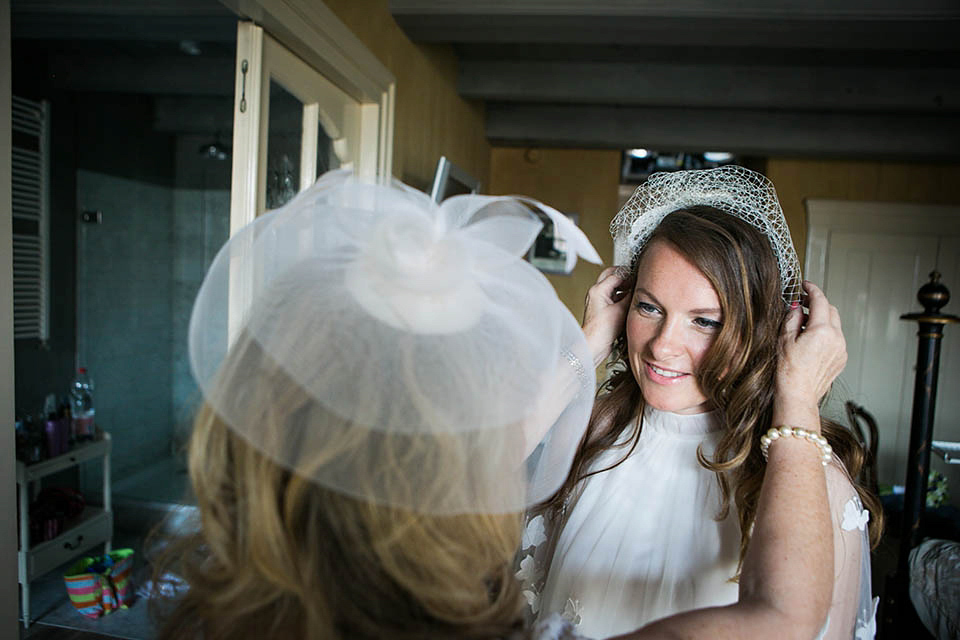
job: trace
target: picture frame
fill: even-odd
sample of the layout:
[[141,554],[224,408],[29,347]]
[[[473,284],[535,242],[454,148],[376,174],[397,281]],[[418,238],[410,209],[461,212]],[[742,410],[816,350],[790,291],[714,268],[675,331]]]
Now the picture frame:
[[479,192],[481,183],[467,172],[452,162],[445,156],[441,156],[438,162],[430,195],[433,200],[439,204],[444,200],[452,196]]
[[[555,226],[550,218],[542,213],[536,212],[543,223],[543,228],[528,251],[527,258],[530,263],[544,273],[562,275],[569,275],[570,271],[566,270],[567,256],[566,242],[555,235]],[[579,213],[564,213],[574,224],[579,226]]]

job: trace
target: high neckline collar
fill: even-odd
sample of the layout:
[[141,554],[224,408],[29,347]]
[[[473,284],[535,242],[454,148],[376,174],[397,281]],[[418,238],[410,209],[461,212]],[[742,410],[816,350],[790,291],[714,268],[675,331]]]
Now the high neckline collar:
[[679,414],[656,409],[647,405],[644,410],[643,428],[675,433],[681,435],[702,435],[721,429],[719,410],[715,410],[694,414]]

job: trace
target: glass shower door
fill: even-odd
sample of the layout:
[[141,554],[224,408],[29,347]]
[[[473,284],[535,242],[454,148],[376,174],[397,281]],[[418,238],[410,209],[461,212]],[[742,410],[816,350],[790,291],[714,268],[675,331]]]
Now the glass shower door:
[[365,107],[252,23],[241,22],[238,27],[234,125],[234,151],[231,208],[231,232],[237,230],[265,211],[280,207],[324,172],[336,168],[360,169],[361,128]]

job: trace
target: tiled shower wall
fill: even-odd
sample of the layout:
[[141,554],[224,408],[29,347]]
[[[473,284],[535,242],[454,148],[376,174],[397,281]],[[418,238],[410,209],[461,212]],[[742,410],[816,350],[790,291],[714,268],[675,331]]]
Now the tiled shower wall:
[[[205,159],[198,152],[201,144],[211,142],[214,136],[161,134],[113,127],[100,129],[100,153],[115,152],[127,161],[113,170],[106,162],[95,170],[80,168],[77,173],[77,201],[79,210],[98,210],[103,215],[101,224],[79,223],[77,242],[77,350],[81,366],[87,366],[94,378],[98,425],[110,431],[114,440],[112,461],[115,483],[173,454],[182,442],[197,398],[186,358],[186,332],[192,302],[207,267],[228,234],[230,162]],[[88,492],[100,484],[100,470],[89,464],[81,481]],[[165,138],[160,145],[143,144],[143,138]],[[137,170],[143,163],[152,166],[149,171]],[[149,120],[138,124],[149,128]]]
[[168,452],[171,433],[171,386],[173,218],[173,191],[169,186],[81,169],[77,176],[78,204],[82,210],[101,211],[102,223],[79,225],[77,260],[77,346],[79,365],[87,367],[95,382],[97,425],[113,434],[113,467],[118,477]]
[[171,292],[171,390],[172,448],[176,454],[184,445],[199,398],[198,391],[190,373],[186,347],[189,317],[195,297],[208,267],[229,235],[230,157],[220,160],[203,157],[197,152],[201,146],[214,140],[212,136],[182,135],[177,137],[175,163],[175,185],[173,193],[173,252]]

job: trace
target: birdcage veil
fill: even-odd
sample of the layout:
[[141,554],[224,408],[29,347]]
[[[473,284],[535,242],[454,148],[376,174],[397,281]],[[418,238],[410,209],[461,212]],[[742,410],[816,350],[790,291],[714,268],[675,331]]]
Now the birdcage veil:
[[[424,194],[397,183],[389,186],[364,184],[348,173],[335,171],[280,209],[264,215],[232,236],[214,260],[197,296],[189,327],[190,365],[206,402],[227,426],[279,464],[329,489],[374,502],[439,514],[518,511],[551,495],[562,483],[589,417],[595,382],[590,353],[578,324],[543,275],[522,259],[542,225],[527,205],[514,198],[471,195],[453,197],[438,206]],[[576,230],[567,247],[589,260],[600,261],[584,235]]]
[[654,230],[667,215],[678,210],[699,205],[711,206],[743,220],[764,233],[768,238],[778,263],[781,278],[783,299],[788,303],[798,300],[801,294],[801,270],[786,221],[773,184],[764,175],[732,164],[712,169],[656,173],[640,185],[611,223],[611,233],[614,239],[614,262],[618,265],[631,265]]

